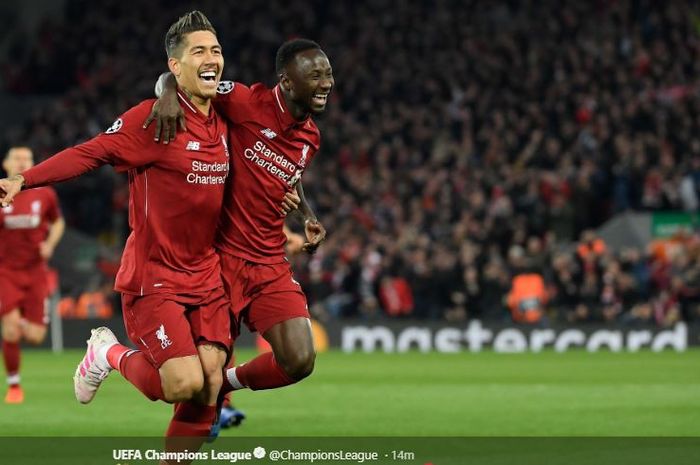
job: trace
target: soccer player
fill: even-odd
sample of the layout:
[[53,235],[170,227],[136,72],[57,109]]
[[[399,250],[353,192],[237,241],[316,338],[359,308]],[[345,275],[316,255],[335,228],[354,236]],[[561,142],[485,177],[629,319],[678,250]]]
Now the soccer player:
[[[49,187],[20,193],[13,204],[0,210],[0,321],[2,328],[2,354],[7,376],[8,390],[5,397],[5,403],[15,404],[24,402],[24,394],[20,384],[20,340],[36,345],[41,344],[45,339],[49,317],[47,313],[48,283],[48,269],[47,264],[64,232],[65,226],[55,191]],[[20,146],[10,148],[3,161],[3,168],[10,177],[20,174],[33,166],[33,153],[29,147]]]
[[187,131],[181,133],[168,145],[157,145],[140,127],[154,103],[153,99],[142,102],[119,117],[106,132],[83,144],[67,149],[20,175],[0,181],[2,204],[9,204],[22,186],[30,188],[66,180],[106,164],[129,173],[130,203],[129,220],[132,231],[126,243],[115,287],[121,293],[125,326],[131,340],[140,350],[134,351],[120,344],[106,327],[93,330],[86,353],[75,374],[75,394],[80,403],[90,402],[104,379],[114,368],[150,399],[178,403],[166,436],[206,437],[216,414],[216,401],[228,352],[231,346],[229,301],[222,286],[219,259],[212,245],[221,211],[225,183],[229,170],[229,153],[226,141],[226,124],[211,107],[224,62],[215,30],[203,13],[194,11],[182,17],[169,28],[165,40],[169,68],[176,77],[178,88],[176,96],[186,116]]
[[[276,54],[276,71],[280,80],[272,90],[259,83],[249,87],[237,82],[221,82],[213,105],[231,123],[229,133],[232,150],[232,181],[226,195],[216,246],[221,258],[224,283],[231,301],[233,314],[232,329],[236,336],[242,324],[259,333],[271,344],[272,352],[260,355],[249,362],[227,370],[222,393],[245,388],[256,390],[276,388],[292,384],[310,375],[313,369],[315,358],[309,315],[306,300],[300,286],[294,279],[284,251],[286,239],[277,206],[286,194],[296,190],[301,200],[299,211],[303,215],[307,240],[303,247],[306,252],[314,252],[327,235],[304,198],[300,177],[320,147],[320,133],[311,116],[323,112],[334,83],[330,61],[317,43],[304,39],[294,39],[283,44]],[[175,83],[167,73],[160,78],[158,88],[165,90],[149,119],[158,118],[161,127],[174,134],[181,110],[175,107]]]

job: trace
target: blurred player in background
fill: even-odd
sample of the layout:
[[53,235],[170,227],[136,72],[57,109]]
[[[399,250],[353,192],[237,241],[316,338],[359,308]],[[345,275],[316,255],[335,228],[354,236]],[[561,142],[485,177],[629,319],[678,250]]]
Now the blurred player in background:
[[[229,135],[232,152],[232,179],[226,197],[216,243],[222,264],[223,280],[232,305],[232,330],[235,338],[244,324],[252,331],[257,332],[271,345],[272,352],[259,355],[251,361],[226,370],[221,394],[245,388],[254,390],[273,389],[296,383],[313,373],[315,353],[307,302],[300,285],[295,279],[285,254],[284,218],[280,214],[278,203],[295,190],[301,199],[299,210],[303,218],[307,240],[302,249],[312,254],[325,238],[326,232],[306,201],[301,182],[302,174],[320,147],[320,132],[310,115],[323,112],[334,83],[330,62],[318,44],[306,39],[294,39],[283,44],[276,54],[276,66],[279,82],[272,90],[259,83],[249,87],[237,82],[221,82],[213,105],[231,123]],[[160,98],[145,126],[154,118],[158,119],[158,128],[166,128],[165,142],[174,133],[183,113],[177,105],[177,87],[172,75],[164,74],[156,87]],[[162,135],[156,130],[156,141]]]
[[[64,232],[65,226],[55,191],[51,188],[46,187],[20,193],[12,204],[0,210],[0,322],[2,329],[2,353],[9,387],[5,397],[5,403],[21,403],[25,399],[20,383],[20,340],[36,345],[44,341],[49,320],[48,309],[48,262]],[[33,167],[33,152],[27,147],[11,147],[3,161],[3,168],[9,177],[17,175]]]

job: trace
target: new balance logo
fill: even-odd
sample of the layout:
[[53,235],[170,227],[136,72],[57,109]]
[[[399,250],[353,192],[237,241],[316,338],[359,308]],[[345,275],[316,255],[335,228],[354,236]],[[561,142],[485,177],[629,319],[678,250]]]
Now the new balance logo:
[[260,131],[263,135],[269,139],[272,139],[276,137],[277,135],[275,132],[268,128],[267,128]]
[[161,324],[159,329],[156,332],[156,336],[159,341],[160,341],[161,347],[162,349],[166,349],[168,347],[172,345],[172,341],[169,338],[165,332],[164,326],[165,325]]
[[200,149],[200,142],[194,141],[190,141],[187,143],[186,150],[193,151],[199,151]]

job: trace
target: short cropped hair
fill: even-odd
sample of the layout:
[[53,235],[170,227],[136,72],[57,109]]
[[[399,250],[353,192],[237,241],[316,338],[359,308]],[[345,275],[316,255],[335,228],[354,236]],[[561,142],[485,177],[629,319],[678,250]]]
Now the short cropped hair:
[[174,23],[170,27],[165,37],[165,47],[168,58],[181,56],[183,49],[185,36],[190,33],[198,31],[209,31],[216,35],[216,31],[206,16],[198,10],[194,10],[182,16]]
[[12,151],[17,150],[28,150],[33,159],[33,150],[27,145],[14,145],[9,148],[5,154],[3,160],[7,160],[12,152]]
[[314,49],[321,50],[321,48],[319,44],[311,40],[302,38],[293,39],[286,42],[280,46],[276,54],[276,59],[275,63],[276,71],[278,75],[283,73],[286,65],[290,63],[298,53],[308,50]]

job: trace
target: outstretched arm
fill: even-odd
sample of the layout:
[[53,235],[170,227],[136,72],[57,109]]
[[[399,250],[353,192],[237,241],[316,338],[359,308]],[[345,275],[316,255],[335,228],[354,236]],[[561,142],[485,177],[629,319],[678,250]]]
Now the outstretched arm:
[[110,162],[108,151],[105,147],[94,139],[85,143],[62,151],[21,174],[4,179],[0,179],[0,198],[3,207],[9,205],[22,188],[40,187],[71,179]]
[[9,205],[22,188],[30,188],[48,185],[71,179],[106,164],[112,164],[119,172],[151,163],[159,157],[161,152],[147,137],[140,128],[140,124],[153,102],[145,100],[122,115],[103,133],[84,143],[62,151],[21,174],[7,179],[0,180],[0,201],[3,207]]

